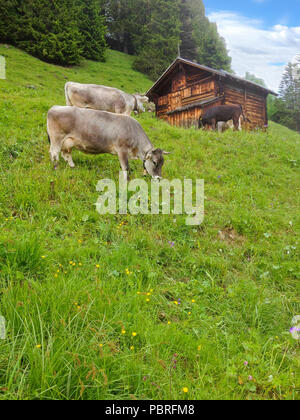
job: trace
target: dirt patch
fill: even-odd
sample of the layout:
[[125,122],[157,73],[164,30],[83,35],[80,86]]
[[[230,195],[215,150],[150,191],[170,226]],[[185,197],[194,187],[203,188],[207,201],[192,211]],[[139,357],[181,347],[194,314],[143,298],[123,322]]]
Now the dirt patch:
[[219,231],[218,234],[220,239],[224,241],[232,244],[233,243],[238,243],[238,244],[242,243],[246,241],[246,239],[244,236],[240,235],[232,228],[227,227],[227,228],[224,229]]

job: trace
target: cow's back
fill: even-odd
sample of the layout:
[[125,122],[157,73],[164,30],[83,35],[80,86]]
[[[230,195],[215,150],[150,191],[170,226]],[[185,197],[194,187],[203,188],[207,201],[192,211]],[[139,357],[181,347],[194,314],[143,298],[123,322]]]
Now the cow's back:
[[53,122],[62,131],[67,134],[75,133],[83,137],[93,137],[97,132],[97,135],[107,139],[122,139],[126,140],[134,137],[143,139],[146,135],[140,123],[133,118],[128,116],[97,110],[80,108],[75,106],[71,107],[55,106],[48,111],[48,121]]
[[231,119],[234,113],[236,113],[240,111],[241,110],[240,106],[236,105],[221,105],[211,108],[204,114],[203,119],[207,119],[216,118],[217,121],[227,121]]
[[48,113],[48,130],[50,137],[61,140],[68,138],[72,139],[74,146],[83,152],[96,154],[101,153],[110,153],[115,154],[119,149],[130,150],[139,150],[140,147],[150,147],[151,143],[139,122],[128,116],[96,110],[86,109],[75,107],[66,107],[54,106]]
[[115,88],[100,85],[90,84],[82,84],[69,82],[67,86],[67,90],[69,99],[71,104],[78,107],[110,112],[116,113],[120,113],[124,112],[126,108],[125,93]]

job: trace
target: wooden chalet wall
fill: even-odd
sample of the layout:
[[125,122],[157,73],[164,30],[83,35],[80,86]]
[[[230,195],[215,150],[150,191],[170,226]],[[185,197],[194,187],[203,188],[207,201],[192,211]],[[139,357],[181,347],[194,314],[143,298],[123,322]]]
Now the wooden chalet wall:
[[[194,106],[195,103],[215,98],[219,92],[219,86],[215,76],[207,72],[194,68],[182,66],[171,76],[171,83],[166,83],[161,92],[160,95],[154,96],[154,101],[156,105],[156,111],[157,117],[166,120],[172,125],[188,127],[196,125],[202,112],[200,106]],[[211,105],[221,104],[221,100]]]
[[242,121],[242,127],[248,129],[262,128],[268,123],[267,110],[267,96],[259,92],[225,82],[224,87],[225,100],[224,104],[241,104],[245,115],[251,122],[251,124]]
[[180,62],[162,82],[154,93],[152,93],[151,98],[155,103],[156,107],[156,114],[158,118],[163,119],[172,125],[185,127],[198,126],[199,117],[205,113],[209,108],[219,105],[226,104],[242,104],[245,115],[251,121],[251,125],[243,123],[244,128],[252,129],[256,127],[263,127],[267,122],[266,94],[245,85],[236,81],[232,82],[216,74]]

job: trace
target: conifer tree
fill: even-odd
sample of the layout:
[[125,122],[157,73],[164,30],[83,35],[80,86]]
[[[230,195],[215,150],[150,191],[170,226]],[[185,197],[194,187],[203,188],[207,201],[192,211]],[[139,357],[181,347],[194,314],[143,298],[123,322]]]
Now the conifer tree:
[[178,55],[178,49],[180,33],[179,6],[177,2],[173,0],[149,0],[148,5],[149,21],[144,27],[139,41],[138,54],[133,66],[138,70],[148,75],[153,79],[158,78],[162,73]]
[[78,64],[83,54],[87,58],[103,60],[106,46],[104,37],[106,30],[101,13],[100,0],[1,0],[0,9],[0,41],[10,43],[43,60],[57,64]]
[[195,40],[195,28],[199,20],[204,17],[205,13],[204,8],[202,1],[188,0],[181,0],[180,5],[180,18],[181,22],[180,45],[180,56],[189,60],[194,61],[198,61],[197,46]]
[[231,70],[231,58],[229,57],[225,42],[223,38],[219,35],[216,23],[211,23],[205,15],[205,8],[202,0],[180,0],[181,8],[180,19],[181,17],[181,56],[204,65],[217,69]]
[[278,123],[285,125],[290,128],[300,132],[300,74],[298,73],[300,66],[300,58],[294,63],[289,63],[285,68],[279,90],[279,98],[269,97],[268,102],[268,111],[270,119]]
[[286,68],[283,75],[279,90],[280,97],[284,103],[287,110],[290,116],[288,123],[289,127],[300,131],[300,78],[298,75],[298,67],[300,64],[300,60],[293,64],[289,63]]
[[78,0],[78,9],[77,16],[78,26],[82,39],[82,46],[83,50],[82,54],[85,58],[97,61],[105,61],[106,42],[105,38],[107,30],[105,23],[105,18],[101,14],[101,8],[102,4],[100,0]]

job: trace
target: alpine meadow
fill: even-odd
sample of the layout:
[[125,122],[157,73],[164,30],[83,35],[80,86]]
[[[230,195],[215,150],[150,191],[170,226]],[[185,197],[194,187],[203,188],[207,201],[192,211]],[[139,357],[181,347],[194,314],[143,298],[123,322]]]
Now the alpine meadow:
[[[95,209],[98,193],[95,185],[104,177],[118,181],[119,163],[117,158],[109,155],[90,156],[74,152],[76,168],[72,170],[62,160],[55,172],[50,160],[45,117],[51,105],[65,105],[64,86],[67,80],[113,86],[131,93],[148,91],[153,82],[132,68],[134,57],[108,50],[106,62],[83,61],[79,66],[68,68],[47,64],[16,48],[1,45],[0,54],[6,58],[6,80],[0,80],[0,226],[0,314],[5,320],[6,338],[0,340],[0,400],[36,399],[87,400],[147,400],[254,399],[291,400],[299,398],[299,343],[290,333],[293,318],[299,314],[300,143],[300,135],[272,122],[267,131],[216,132],[172,127],[148,112],[136,117],[154,145],[172,153],[164,160],[163,177],[167,179],[205,179],[205,217],[202,226],[186,226],[184,215],[114,215],[100,216]],[[131,162],[132,178],[142,177],[142,162]]]

